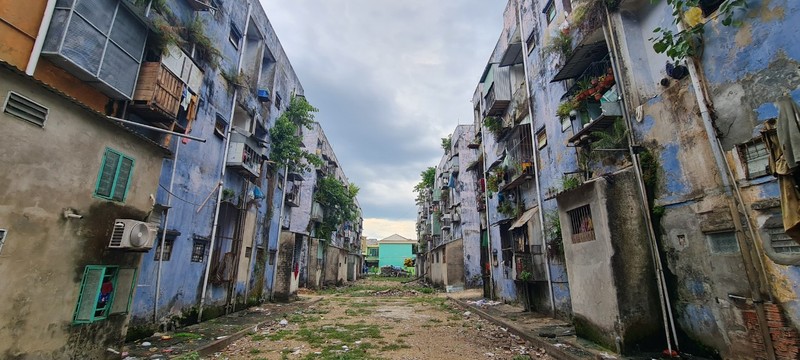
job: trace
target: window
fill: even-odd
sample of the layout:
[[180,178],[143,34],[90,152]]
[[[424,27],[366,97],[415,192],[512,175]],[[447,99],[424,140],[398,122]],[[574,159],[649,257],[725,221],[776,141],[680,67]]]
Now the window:
[[538,131],[536,135],[537,139],[536,138],[538,150],[544,148],[547,144],[547,137],[545,128],[542,128],[542,129]]
[[510,229],[510,223],[504,223],[500,225],[502,260],[503,264],[510,267],[512,263],[513,253],[513,247],[514,245]]
[[280,95],[276,93],[275,105],[277,109],[281,109],[281,103],[282,99]]
[[595,240],[595,234],[593,224],[590,206],[588,204],[566,212],[570,219],[571,230],[572,232],[571,239],[573,244],[576,244]]
[[171,257],[171,254],[175,237],[168,234],[164,241],[163,260],[161,260],[161,247],[160,235],[159,240],[157,245],[155,254],[154,261],[169,261]]
[[230,43],[234,46],[234,48],[238,50],[242,35],[241,31],[237,28],[235,24],[231,23],[230,26],[229,39]]
[[561,128],[562,132],[564,132],[569,129],[572,125],[571,126],[571,121],[570,117],[560,118],[561,124]]
[[268,264],[271,265],[275,265],[276,255],[277,250],[273,249],[270,249],[269,252]]
[[549,24],[554,20],[556,13],[555,5],[553,0],[549,0],[545,6],[543,12],[546,16],[547,24]]
[[134,164],[134,160],[114,150],[107,148],[104,155],[95,190],[95,196],[105,199],[122,202],[124,202],[127,192]]
[[526,40],[526,44],[529,55],[536,46],[536,43],[538,39],[538,35],[536,31],[536,29],[533,29],[529,35]]
[[216,116],[214,132],[218,137],[223,138],[225,137],[225,133],[227,128],[227,122],[223,116],[219,113],[217,113]]
[[794,240],[786,234],[782,228],[777,227],[775,228],[768,228],[767,231],[769,235],[770,239],[770,244],[774,251],[779,254],[800,254],[800,245]]
[[129,311],[135,283],[136,273],[135,269],[127,268],[120,268],[116,266],[90,265],[85,268],[82,280],[77,303],[73,318],[73,323],[92,323],[106,318],[111,314],[123,314]]
[[23,96],[12,91],[9,91],[5,101],[4,109],[3,111],[8,114],[29,122],[38,126],[43,127],[48,114],[48,109]]
[[739,152],[743,161],[743,165],[745,169],[746,177],[750,179],[766,175],[768,174],[769,158],[768,152],[765,143],[759,139],[743,144],[739,145]]
[[709,243],[711,252],[717,254],[730,254],[739,252],[739,245],[734,232],[730,231],[725,232],[711,233],[706,235]]
[[252,247],[246,247],[245,252],[245,256],[246,258],[250,258],[252,254]]
[[369,251],[369,256],[374,257],[378,257],[379,255],[379,249],[377,248],[370,248]]
[[197,239],[194,239],[193,247],[191,255],[191,262],[202,262],[204,261],[206,245],[206,241]]

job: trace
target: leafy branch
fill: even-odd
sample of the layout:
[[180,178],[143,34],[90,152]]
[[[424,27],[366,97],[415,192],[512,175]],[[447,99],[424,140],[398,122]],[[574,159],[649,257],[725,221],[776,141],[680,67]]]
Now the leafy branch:
[[358,208],[355,201],[357,195],[360,190],[356,185],[352,184],[346,185],[338,179],[329,175],[318,180],[317,185],[317,190],[314,195],[314,201],[318,202],[325,210],[324,214],[323,221],[317,225],[317,235],[326,239],[330,239],[331,234],[347,221],[355,221],[358,214]]
[[314,113],[319,110],[312,106],[302,97],[294,96],[291,100],[289,105],[285,111],[277,118],[275,125],[270,129],[271,151],[270,158],[274,161],[283,166],[288,166],[290,171],[297,171],[304,172],[311,169],[311,166],[322,166],[322,160],[315,154],[310,153],[303,149],[302,138],[300,130],[302,126],[310,130],[314,121]]
[[[673,23],[676,27],[681,23],[685,25],[683,30],[677,32],[665,27],[658,27],[653,31],[656,35],[649,39],[653,44],[653,49],[658,53],[664,53],[674,61],[682,60],[688,57],[697,56],[702,45],[702,38],[706,22],[703,17],[703,11],[699,5],[699,0],[665,0],[672,8]],[[747,9],[746,0],[725,0],[719,7],[715,17],[720,18],[723,26],[739,26],[743,23],[738,17],[739,13]]]

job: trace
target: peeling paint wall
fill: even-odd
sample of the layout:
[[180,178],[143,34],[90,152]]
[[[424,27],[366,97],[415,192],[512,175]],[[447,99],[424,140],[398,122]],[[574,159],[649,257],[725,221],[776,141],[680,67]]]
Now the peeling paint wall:
[[[8,231],[0,256],[0,271],[3,275],[0,290],[0,358],[11,359],[43,358],[55,359],[104,357],[107,347],[120,348],[130,319],[126,314],[116,314],[91,324],[72,324],[85,267],[89,265],[110,265],[137,268],[142,258],[142,253],[107,249],[115,218],[145,220],[152,207],[149,197],[156,192],[162,159],[167,153],[155,145],[33,81],[2,66],[0,70],[0,101],[5,102],[8,91],[14,91],[49,109],[48,117],[42,128],[6,113],[0,113],[0,132],[9,139],[0,145],[0,167],[14,171],[4,171],[0,176],[0,227]],[[117,150],[135,160],[125,202],[111,202],[93,196],[106,148]],[[70,208],[82,218],[65,218],[64,211]]]

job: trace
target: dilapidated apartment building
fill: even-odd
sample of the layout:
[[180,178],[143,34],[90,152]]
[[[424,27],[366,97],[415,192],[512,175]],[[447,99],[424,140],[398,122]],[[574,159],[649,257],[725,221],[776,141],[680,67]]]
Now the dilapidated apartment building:
[[[229,313],[274,297],[277,274],[293,263],[282,263],[279,241],[298,212],[312,213],[312,206],[298,207],[294,186],[314,187],[317,178],[299,176],[271,159],[271,130],[279,116],[296,101],[305,101],[301,85],[260,3],[245,1],[40,0],[0,6],[0,81],[2,132],[15,140],[0,144],[0,161],[7,170],[0,195],[0,272],[3,276],[0,315],[0,358],[104,358],[108,348],[117,349],[124,340]],[[360,221],[340,224],[335,243],[348,254],[359,254]],[[323,132],[317,122],[313,131],[303,128],[298,135]],[[345,256],[348,263],[361,261],[359,255]],[[302,145],[313,154],[313,143]]]
[[425,279],[436,286],[451,290],[479,287],[483,284],[481,268],[481,248],[480,227],[482,220],[478,205],[481,199],[476,197],[478,182],[468,171],[480,161],[474,142],[474,127],[470,125],[458,125],[443,144],[444,154],[436,167],[433,188],[425,190],[418,198],[417,230],[419,242],[416,265]]
[[[724,1],[699,1],[694,8],[682,8],[676,21],[670,1],[509,0],[504,16],[504,26],[479,81],[474,97],[475,137],[483,161],[474,168],[486,201],[487,220],[480,230],[488,233],[486,296],[523,303],[530,309],[573,320],[579,335],[623,353],[668,348],[731,359],[796,358],[798,351],[798,238],[793,233],[797,210],[792,205],[797,193],[790,184],[795,157],[780,153],[795,146],[786,124],[796,116],[794,102],[800,101],[800,78],[797,73],[800,49],[793,40],[800,14],[800,5],[792,1],[747,1],[747,7]],[[692,32],[674,47],[653,38],[683,30]]]

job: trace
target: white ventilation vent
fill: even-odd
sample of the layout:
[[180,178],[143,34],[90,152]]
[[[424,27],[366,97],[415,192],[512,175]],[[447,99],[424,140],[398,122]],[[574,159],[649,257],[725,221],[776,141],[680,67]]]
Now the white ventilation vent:
[[47,117],[49,110],[45,107],[19,94],[12,91],[9,92],[4,105],[4,112],[37,125],[43,127]]

